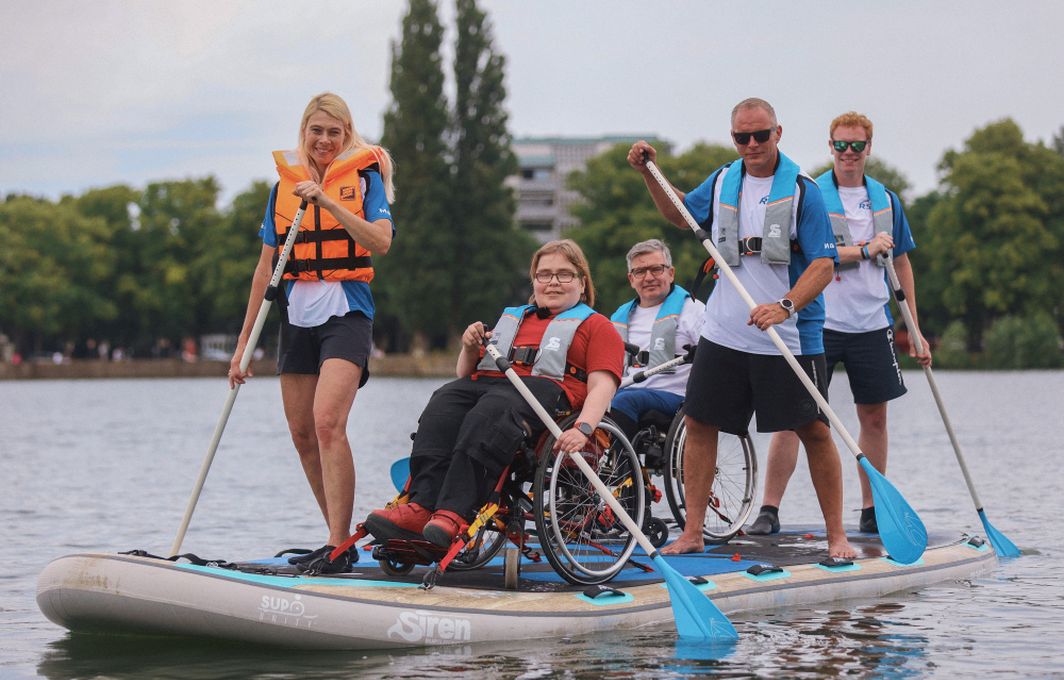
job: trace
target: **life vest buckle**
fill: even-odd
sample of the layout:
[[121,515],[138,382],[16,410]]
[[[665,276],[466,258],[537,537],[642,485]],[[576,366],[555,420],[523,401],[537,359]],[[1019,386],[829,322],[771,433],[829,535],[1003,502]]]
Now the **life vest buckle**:
[[508,358],[511,363],[522,365],[533,365],[538,354],[538,347],[528,346],[522,347],[513,347]]

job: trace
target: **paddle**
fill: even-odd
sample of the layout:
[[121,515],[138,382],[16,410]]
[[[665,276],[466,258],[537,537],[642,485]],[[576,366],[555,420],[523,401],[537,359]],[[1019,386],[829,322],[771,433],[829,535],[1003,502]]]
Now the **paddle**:
[[[261,331],[277,293],[277,288],[283,274],[285,265],[292,249],[307,207],[307,201],[303,200],[297,211],[279,256],[272,276],[267,287],[257,316],[239,364],[241,372],[245,372],[250,364]],[[240,384],[235,384],[230,390],[216,426],[181,524],[171,549],[171,555],[178,554],[207,475],[240,388]]]
[[[855,441],[799,364],[774,327],[765,330],[772,341],[847,445],[866,474],[872,488],[880,537],[882,543],[895,561],[905,564],[913,563],[920,558],[927,546],[927,533],[922,521],[900,493],[866,458]],[[700,227],[677,196],[654,162],[644,157],[645,165],[689,227],[713,258],[720,270],[752,310],[757,304],[716,249],[709,234]]]
[[[1020,551],[1015,544],[993,526],[987,518],[974,486],[972,479],[939,391],[930,366],[922,366],[926,377],[969,491],[980,519],[992,546],[998,555],[1005,557],[1019,557]],[[922,342],[895,268],[892,256],[888,255],[884,260],[892,289],[913,346],[918,354],[923,352]]]
[[[738,635],[733,625],[714,603],[695,586],[669,565],[591,468],[581,455],[575,452],[566,452],[599,494],[651,558],[665,579],[678,633],[681,637],[715,641],[737,640]],[[499,353],[494,344],[487,343],[486,350],[496,364],[539,417],[556,440],[562,435],[562,431],[512,368],[509,361]]]
[[390,479],[398,492],[403,492],[407,481],[410,475],[410,459],[407,457],[395,461],[390,468]]
[[678,356],[655,366],[644,369],[625,377],[620,384],[618,389],[628,387],[645,381],[651,377],[679,366],[690,363],[693,359],[694,351],[692,347],[688,353],[682,356]]

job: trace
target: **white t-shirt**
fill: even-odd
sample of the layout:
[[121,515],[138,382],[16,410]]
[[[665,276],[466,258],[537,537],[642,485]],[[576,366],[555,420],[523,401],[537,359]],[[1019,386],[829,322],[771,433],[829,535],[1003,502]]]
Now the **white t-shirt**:
[[[678,321],[675,348],[676,354],[682,354],[684,345],[697,346],[703,321],[704,304],[700,301],[689,298],[685,301]],[[628,322],[628,342],[637,346],[642,350],[649,350],[653,325],[661,308],[660,304],[650,307],[634,306]],[[678,366],[675,373],[659,373],[640,383],[633,384],[630,388],[646,388],[665,391],[684,397],[691,364]],[[628,367],[625,376],[630,375],[643,369]]]
[[[840,270],[838,278],[834,277],[824,291],[826,310],[825,328],[834,331],[850,333],[860,333],[882,329],[889,325],[886,308],[889,302],[889,292],[886,282],[884,269],[871,260],[861,260],[856,269]],[[838,191],[853,242],[872,240],[874,234],[873,214],[866,187],[839,187]]]
[[[711,342],[740,351],[757,354],[778,355],[779,351],[767,333],[752,325],[747,325],[751,309],[735,289],[722,274],[708,300],[701,335]],[[774,302],[784,297],[791,288],[788,266],[764,264],[759,255],[741,256],[741,266],[731,268],[752,298],[759,304]],[[762,237],[768,197],[773,183],[773,177],[760,178],[746,174],[743,179],[740,205],[739,238]],[[796,354],[802,354],[796,315],[774,327],[790,350]],[[715,244],[719,238],[717,212],[724,178],[731,168],[722,170],[715,187],[712,237]],[[797,209],[799,202],[799,192],[796,186],[790,230],[790,240],[797,239]]]
[[312,281],[296,280],[289,291],[287,312],[291,325],[304,328],[311,328],[324,324],[332,316],[342,317],[352,310],[341,281]]

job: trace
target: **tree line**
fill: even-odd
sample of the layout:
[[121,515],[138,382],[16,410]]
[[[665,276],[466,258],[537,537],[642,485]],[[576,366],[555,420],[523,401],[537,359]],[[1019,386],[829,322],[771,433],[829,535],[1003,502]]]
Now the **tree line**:
[[[527,262],[537,243],[514,223],[515,197],[503,180],[518,170],[507,125],[504,57],[495,50],[490,21],[474,0],[456,0],[452,72],[453,96],[445,94],[444,32],[433,0],[410,0],[399,40],[392,45],[391,104],[385,114],[382,141],[396,159],[397,198],[393,211],[398,233],[389,255],[375,259],[376,342],[383,350],[440,349],[454,344],[461,330],[473,320],[492,321],[501,307],[528,296]],[[238,333],[261,240],[256,235],[272,183],[257,180],[225,206],[219,206],[220,187],[214,178],[152,182],[142,189],[120,184],[54,200],[10,194],[0,202],[0,223],[9,243],[0,253],[0,332],[21,355],[72,349],[86,355],[93,343],[123,347],[134,356],[159,356],[204,333]],[[868,172],[902,195],[918,246],[912,254],[923,330],[938,342],[936,362],[942,366],[1053,367],[1062,365],[1060,342],[1064,320],[1064,138],[1028,143],[1016,122],[1006,119],[975,130],[960,149],[946,151],[939,164],[940,182],[935,191],[913,198],[903,172],[871,158]],[[663,238],[673,250],[679,283],[688,281],[706,256],[691,234],[666,225],[650,201],[642,180],[625,162],[627,146],[617,146],[566,179],[582,198],[572,209],[581,224],[566,234],[580,243],[591,262],[602,311],[608,313],[632,294],[626,280],[624,255],[634,242],[651,237]],[[716,166],[737,157],[731,147],[701,143],[677,155],[664,144],[659,165],[677,187],[692,189]],[[277,315],[262,338],[274,342]]]

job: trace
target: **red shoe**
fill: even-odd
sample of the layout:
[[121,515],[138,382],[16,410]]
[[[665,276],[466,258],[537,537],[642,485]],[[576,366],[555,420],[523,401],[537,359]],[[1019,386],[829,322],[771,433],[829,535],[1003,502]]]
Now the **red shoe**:
[[449,548],[457,535],[468,528],[468,523],[462,517],[451,511],[438,509],[424,527],[422,533],[425,539],[441,548]]
[[364,523],[366,530],[378,540],[385,541],[390,539],[423,540],[422,531],[432,515],[431,511],[414,502],[410,502],[388,509],[381,509],[372,511]]

